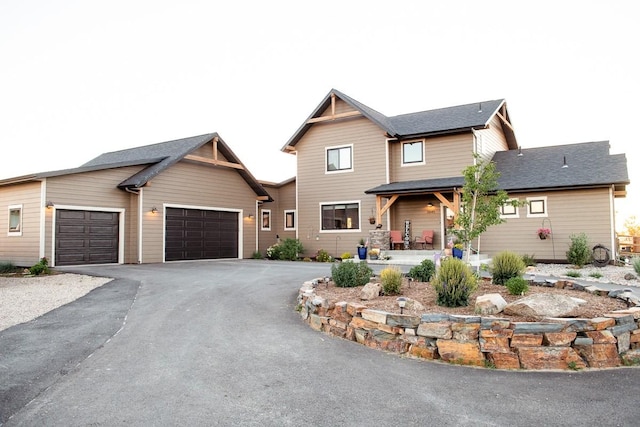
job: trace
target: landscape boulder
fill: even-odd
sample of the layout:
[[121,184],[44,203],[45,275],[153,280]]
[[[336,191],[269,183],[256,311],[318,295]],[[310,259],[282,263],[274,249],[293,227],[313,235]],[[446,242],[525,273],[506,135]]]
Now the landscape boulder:
[[381,284],[377,283],[370,283],[372,282],[366,284],[363,288],[361,292],[360,299],[365,301],[372,300],[376,298],[380,295],[382,288]]
[[587,302],[581,299],[560,295],[542,293],[523,298],[509,304],[504,309],[504,313],[510,315],[539,318],[550,317],[565,317],[581,305]]
[[502,296],[498,293],[492,293],[488,294],[482,295],[476,298],[475,309],[475,314],[484,315],[492,315],[497,314],[502,312],[507,305],[507,303]]

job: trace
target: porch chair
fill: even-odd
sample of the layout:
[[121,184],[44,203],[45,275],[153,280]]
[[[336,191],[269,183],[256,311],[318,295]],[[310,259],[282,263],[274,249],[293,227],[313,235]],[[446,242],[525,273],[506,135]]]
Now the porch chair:
[[390,233],[390,245],[392,250],[394,250],[396,245],[401,245],[401,248],[404,247],[404,241],[402,237],[401,231],[397,230],[391,230]]
[[428,245],[432,249],[434,249],[433,243],[434,239],[434,231],[432,230],[423,230],[421,236],[416,236],[415,239],[415,245],[417,246],[418,244],[422,245],[423,250]]

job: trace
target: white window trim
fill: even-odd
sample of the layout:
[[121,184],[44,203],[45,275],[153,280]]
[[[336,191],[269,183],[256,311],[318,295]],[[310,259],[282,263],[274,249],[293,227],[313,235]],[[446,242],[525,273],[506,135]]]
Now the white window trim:
[[[8,212],[7,233],[8,236],[22,236],[23,226],[23,204],[17,204],[15,205],[10,205],[9,204],[7,214]],[[10,228],[10,223],[11,219],[10,215],[11,211],[17,209],[20,211],[19,222],[18,229],[12,231]]]
[[[426,165],[426,156],[425,141],[422,139],[418,140],[402,141],[400,149],[401,153],[401,167],[406,167],[422,165]],[[422,144],[422,162],[405,162],[404,155],[404,144],[411,144],[418,142]]]
[[[513,214],[503,214],[502,211],[502,206],[500,209],[500,218],[506,219],[513,218],[519,218],[519,207],[517,204],[515,207],[514,205],[515,213]],[[507,199],[507,200],[505,204],[509,204],[509,203],[514,201],[518,202],[520,200],[516,198]]]
[[[261,209],[260,212],[260,223],[261,231],[271,231],[272,218],[271,211],[270,209]],[[269,223],[268,227],[265,227],[263,221],[264,213],[267,213],[269,218]]]
[[[353,144],[346,144],[342,145],[325,147],[324,162],[323,167],[325,171],[325,174],[348,173],[354,171],[354,148]],[[328,160],[328,150],[340,149],[342,148],[350,148],[351,154],[351,168],[332,171],[329,171],[327,162]]]
[[[289,209],[291,210],[284,210],[284,230],[287,231],[294,231],[297,229],[297,225],[296,210]],[[287,227],[287,215],[289,214],[292,213],[293,215],[293,227]]]
[[[348,201],[339,201],[319,202],[319,233],[348,233],[361,232],[362,222],[362,205],[360,200],[352,200]],[[322,225],[322,206],[326,205],[349,204],[354,204],[354,203],[358,204],[358,218],[359,228],[355,229],[339,229],[323,230]]]
[[[532,218],[539,218],[548,217],[549,208],[548,205],[547,196],[539,196],[537,197],[527,197],[527,217]],[[531,213],[531,204],[530,206],[531,201],[542,201],[544,204],[544,213]]]

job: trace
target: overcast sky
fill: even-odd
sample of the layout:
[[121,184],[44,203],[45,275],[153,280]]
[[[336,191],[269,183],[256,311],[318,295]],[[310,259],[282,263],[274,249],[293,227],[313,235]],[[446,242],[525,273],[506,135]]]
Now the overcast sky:
[[387,115],[393,115],[505,97],[519,144],[524,148],[609,139],[612,153],[626,153],[632,183],[627,201],[618,205],[625,215],[640,214],[640,156],[637,102],[640,98],[638,54],[640,38],[636,4],[632,1],[395,1],[175,1],[72,1],[0,0],[0,178],[79,166],[101,153],[217,131],[257,178],[278,182],[295,175],[294,157],[279,151],[332,87]]

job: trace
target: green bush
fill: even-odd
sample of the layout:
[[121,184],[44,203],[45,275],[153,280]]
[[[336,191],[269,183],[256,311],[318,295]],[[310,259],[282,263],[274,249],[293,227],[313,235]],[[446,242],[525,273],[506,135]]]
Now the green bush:
[[361,263],[347,262],[332,265],[331,271],[333,280],[337,287],[352,287],[363,286],[369,282],[373,272],[366,263],[362,262]]
[[435,264],[430,259],[425,259],[418,265],[411,268],[408,275],[415,280],[422,282],[429,282],[433,276],[435,272]]
[[591,259],[591,251],[588,245],[588,239],[585,233],[578,234],[573,234],[569,236],[571,241],[569,249],[566,253],[566,255],[568,262],[580,268],[587,264]]
[[569,270],[568,272],[567,270],[566,276],[572,277],[575,278],[581,277],[583,275],[579,272],[574,270]]
[[637,274],[640,274],[640,257],[637,257],[633,259],[632,264],[634,269]]
[[252,257],[254,259],[263,259],[263,256],[261,252],[257,250],[253,252]]
[[342,260],[349,259],[353,258],[352,254],[350,252],[346,252],[342,254],[341,257]]
[[395,295],[400,294],[402,282],[403,275],[400,269],[396,267],[391,266],[386,268],[382,270],[380,274],[382,289],[385,295]]
[[304,252],[301,242],[297,239],[287,238],[280,243],[280,255],[279,259],[283,260],[287,260],[294,261],[298,259],[298,255]]
[[521,277],[513,277],[508,279],[505,285],[511,295],[524,295],[528,291],[529,287],[527,281]]
[[15,265],[11,262],[0,262],[0,274],[3,274],[12,273],[18,270],[17,269]]
[[278,260],[280,259],[281,251],[281,245],[278,243],[275,244],[267,248],[266,253],[268,259],[274,260]]
[[448,257],[442,263],[440,268],[431,282],[434,286],[437,295],[436,302],[437,305],[449,307],[459,307],[468,305],[470,295],[474,292],[477,287],[477,277],[468,265],[463,261],[453,257]]
[[536,266],[537,264],[535,260],[535,255],[531,255],[526,254],[522,255],[522,259],[526,267],[527,266]]
[[332,257],[330,256],[326,250],[321,249],[317,251],[316,257],[316,261],[319,262],[330,262],[332,261]]
[[521,277],[524,273],[526,266],[521,256],[513,252],[508,251],[504,251],[497,254],[493,257],[491,271],[494,284],[504,285],[511,277]]
[[49,274],[50,272],[49,268],[48,267],[48,261],[46,257],[42,257],[40,261],[29,269],[29,270],[32,275]]

